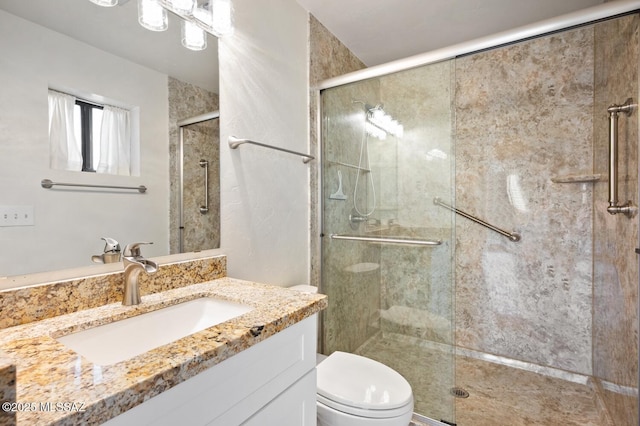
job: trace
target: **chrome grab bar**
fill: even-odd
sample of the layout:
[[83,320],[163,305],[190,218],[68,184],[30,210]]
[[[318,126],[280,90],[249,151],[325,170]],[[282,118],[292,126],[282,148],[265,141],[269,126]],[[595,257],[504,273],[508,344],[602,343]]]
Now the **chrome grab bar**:
[[284,152],[296,155],[301,156],[304,164],[309,163],[310,161],[315,159],[315,157],[310,155],[301,153],[283,148],[278,147],[254,141],[247,139],[243,139],[237,138],[233,136],[229,136],[228,143],[231,149],[237,149],[240,145],[245,144],[251,144]]
[[514,242],[520,241],[521,237],[518,233],[512,232],[512,233],[505,231],[490,224],[472,215],[458,209],[445,203],[437,196],[433,201],[436,205],[443,207],[472,221],[479,224],[500,234],[506,237],[510,240]]
[[416,240],[408,239],[386,238],[355,236],[347,235],[331,234],[330,237],[331,239],[342,240],[347,240],[369,242],[377,243],[398,244],[429,246],[441,245],[443,241],[439,240]]
[[618,205],[618,190],[617,186],[618,174],[618,118],[619,113],[624,113],[629,117],[636,106],[630,97],[623,105],[612,105],[606,110],[609,114],[609,205],[606,210],[613,215],[619,213],[623,213],[630,217],[633,216],[636,210],[631,201],[629,201],[624,205]]
[[204,168],[204,205],[199,208],[200,214],[205,214],[209,211],[208,202],[208,192],[209,188],[208,179],[208,166],[209,162],[204,159],[199,160],[199,165]]
[[136,190],[141,193],[145,193],[147,189],[145,185],[141,185],[137,187],[121,186],[104,185],[82,184],[70,183],[54,182],[48,179],[43,179],[41,182],[41,186],[46,189],[50,189],[54,186],[59,186],[82,187],[92,188],[115,189]]

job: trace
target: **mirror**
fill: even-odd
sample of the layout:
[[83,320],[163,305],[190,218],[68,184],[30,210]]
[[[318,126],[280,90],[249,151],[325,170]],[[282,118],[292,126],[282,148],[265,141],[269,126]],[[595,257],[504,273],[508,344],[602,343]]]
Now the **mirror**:
[[[206,231],[189,230],[185,221],[185,237],[196,236],[198,241],[185,243],[185,251],[196,251],[219,247],[218,147],[219,141],[219,118],[180,126],[178,122],[218,110],[218,68],[217,39],[209,35],[206,50],[195,52],[181,46],[180,18],[169,13],[169,31],[152,33],[137,23],[137,1],[121,0],[118,6],[106,8],[95,5],[88,0],[0,0],[0,79],[3,93],[0,102],[0,278],[93,265],[91,256],[101,254],[105,245],[102,236],[118,240],[123,250],[126,244],[139,241],[153,241],[143,249],[144,256],[155,257],[179,252],[180,174],[180,128],[184,135],[184,183],[193,182],[193,189],[185,189],[184,210],[199,210],[205,198],[204,172],[198,161],[207,160],[209,190],[206,194],[209,206],[207,213],[198,213],[197,230],[207,223]],[[49,168],[48,117],[47,91],[50,87],[83,98],[130,109],[137,115],[132,126],[140,141],[140,176],[121,176],[57,170]],[[40,185],[43,179],[65,183],[127,187],[147,186],[146,194],[134,190],[57,186],[47,190]]]

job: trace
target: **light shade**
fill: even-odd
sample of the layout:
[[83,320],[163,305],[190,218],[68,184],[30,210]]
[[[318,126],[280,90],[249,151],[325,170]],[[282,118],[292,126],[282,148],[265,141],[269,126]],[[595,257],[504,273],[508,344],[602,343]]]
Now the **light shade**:
[[165,31],[168,27],[168,21],[167,12],[157,0],[138,0],[138,21],[143,27],[153,31]]
[[207,36],[204,30],[198,27],[195,23],[186,21],[182,21],[182,45],[187,48],[191,50],[198,51],[205,49],[207,46]]
[[229,34],[233,32],[231,0],[212,0],[212,10],[213,18],[212,27],[215,33],[221,36]]
[[118,0],[89,0],[93,3],[100,6],[107,7],[112,7],[117,5],[118,4]]
[[180,13],[187,14],[191,13],[195,5],[195,0],[166,0],[167,3],[171,8]]

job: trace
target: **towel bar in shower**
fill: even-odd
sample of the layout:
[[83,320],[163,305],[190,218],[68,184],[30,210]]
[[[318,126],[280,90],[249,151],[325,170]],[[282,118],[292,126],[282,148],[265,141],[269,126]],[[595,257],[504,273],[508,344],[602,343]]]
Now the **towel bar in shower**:
[[356,236],[347,235],[331,234],[331,239],[357,241],[378,243],[395,244],[417,245],[426,246],[434,246],[443,244],[441,240],[417,240],[409,239],[387,238]]
[[606,210],[613,215],[622,213],[631,218],[637,210],[630,200],[625,205],[618,205],[618,189],[617,185],[618,175],[618,117],[619,113],[625,113],[628,117],[636,106],[630,97],[623,105],[612,105],[606,110],[609,114],[609,205]]
[[267,148],[284,152],[296,155],[301,156],[304,164],[309,163],[310,161],[315,159],[315,157],[307,154],[301,153],[287,149],[274,146],[254,141],[247,139],[243,139],[237,138],[233,136],[229,136],[228,143],[231,149],[237,149],[240,145],[245,144],[251,144]]
[[472,221],[479,224],[500,234],[506,237],[510,240],[514,242],[520,241],[521,237],[518,233],[512,232],[512,233],[505,231],[490,224],[472,215],[458,209],[443,202],[437,197],[432,201],[437,205],[443,207]]

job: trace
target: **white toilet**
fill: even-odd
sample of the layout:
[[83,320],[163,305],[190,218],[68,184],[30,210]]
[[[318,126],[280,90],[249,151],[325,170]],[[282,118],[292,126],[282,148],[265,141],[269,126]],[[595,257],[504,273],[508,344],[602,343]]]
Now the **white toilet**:
[[[322,359],[317,365],[317,410],[318,426],[407,426],[411,421],[414,403],[411,386],[399,373],[384,364],[358,355],[337,351]],[[317,292],[316,287],[302,285],[291,287],[291,289],[306,292]]]

